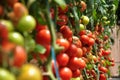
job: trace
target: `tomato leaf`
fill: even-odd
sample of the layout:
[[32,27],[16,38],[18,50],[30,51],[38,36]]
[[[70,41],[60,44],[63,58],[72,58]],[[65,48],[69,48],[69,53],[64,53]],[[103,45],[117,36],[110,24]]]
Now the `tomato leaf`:
[[44,54],[46,50],[45,47],[44,47],[41,45],[36,45],[35,49],[33,50],[37,53]]

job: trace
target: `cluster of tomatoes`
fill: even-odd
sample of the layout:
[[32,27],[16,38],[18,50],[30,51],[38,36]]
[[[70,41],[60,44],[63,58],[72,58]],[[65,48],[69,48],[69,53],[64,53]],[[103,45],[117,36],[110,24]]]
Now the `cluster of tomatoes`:
[[[87,7],[87,4],[83,1],[79,1],[74,4],[72,3],[67,4],[63,9],[61,6],[57,6],[56,11],[53,6],[50,6],[49,15],[44,15],[44,10],[39,13],[40,17],[42,13],[42,19],[46,21],[48,20],[44,17],[46,16],[50,16],[50,20],[53,22],[54,26],[50,26],[51,22],[44,24],[40,23],[38,19],[35,18],[37,17],[30,14],[29,15],[29,11],[25,5],[21,2],[17,0],[6,0],[7,8],[8,6],[11,10],[6,13],[5,10],[4,4],[0,6],[0,17],[3,19],[0,19],[0,80],[44,80],[55,79],[60,77],[61,80],[78,80],[82,79],[87,80],[107,80],[109,72],[109,68],[110,66],[114,66],[114,61],[110,56],[111,52],[110,48],[103,47],[108,44],[110,39],[108,35],[104,35],[102,38],[100,37],[104,31],[104,26],[100,23],[98,23],[95,27],[93,31],[87,29],[90,20],[87,15],[83,15],[77,19],[75,11],[74,6],[77,6],[79,12],[83,14]],[[55,31],[53,35],[51,29],[55,29]],[[54,57],[53,56],[52,54],[54,54],[55,59],[50,59]],[[5,2],[0,0],[1,4]],[[54,52],[56,53],[51,52],[54,47]],[[60,49],[56,49],[56,45],[58,48]],[[5,75],[2,74],[5,73]],[[50,27],[55,27],[53,28]],[[55,36],[54,38],[52,37]],[[50,72],[49,70],[50,67]]]

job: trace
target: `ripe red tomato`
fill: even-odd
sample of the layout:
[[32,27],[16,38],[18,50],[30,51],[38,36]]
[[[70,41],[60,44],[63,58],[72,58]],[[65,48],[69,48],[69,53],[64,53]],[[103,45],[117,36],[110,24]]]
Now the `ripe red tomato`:
[[92,38],[89,38],[88,44],[89,46],[93,46],[95,42],[96,41]]
[[104,40],[108,40],[109,37],[106,35],[104,36]]
[[65,39],[61,38],[62,39],[57,39],[56,42],[58,45],[64,47],[64,49],[60,52],[65,52],[69,47],[70,46],[69,42]]
[[67,25],[64,25],[60,27],[60,31],[63,35],[64,38],[68,38],[67,39],[72,37],[72,31],[70,29]]
[[79,69],[74,70],[76,71],[72,71],[73,75],[71,76],[74,78],[80,77],[81,73]]
[[67,67],[62,67],[64,68],[60,68],[59,73],[62,80],[70,80],[72,77],[72,73],[71,69]]
[[51,8],[50,11],[50,15],[53,20],[55,13],[53,8]]
[[80,38],[80,39],[84,44],[88,44],[89,40],[89,37],[86,35],[82,35]]
[[86,34],[86,30],[82,30],[79,32],[79,36],[85,35]]
[[45,29],[41,30],[36,34],[36,42],[43,45],[49,44],[48,45],[51,43],[51,36],[49,30]]
[[69,60],[69,56],[65,53],[59,53],[57,56],[57,61],[60,67],[61,66],[66,66],[67,65]]
[[87,6],[85,2],[83,1],[82,0],[80,4],[81,6],[80,11],[82,12],[86,10]]
[[66,15],[62,14],[61,13],[58,17],[57,24],[60,26],[66,25],[68,22],[68,17]]
[[37,22],[36,28],[35,28],[38,33],[40,30],[47,29],[47,25],[44,25],[40,24]]
[[102,50],[102,55],[105,56],[109,55],[111,52],[110,50]]
[[78,49],[76,45],[72,44],[71,44],[66,52],[67,52],[67,54],[71,57],[77,56],[78,51],[76,50]]
[[27,54],[24,48],[20,46],[16,46],[15,50],[14,51],[14,56],[13,65],[17,67],[20,67],[26,62],[27,58]]
[[79,62],[82,64],[79,65],[80,69],[84,69],[86,66],[86,62],[81,58],[79,58]]
[[73,36],[73,44],[74,44],[79,48],[83,47],[82,46],[82,43],[78,37],[77,36]]
[[11,7],[13,7],[16,2],[17,4],[18,0],[14,0],[10,1],[12,0],[7,0],[8,5]]
[[100,65],[99,70],[105,73],[109,72],[107,71],[109,70],[105,67],[101,66]]
[[58,7],[58,10],[59,14],[63,14],[67,12],[68,10],[68,5],[63,9],[60,7]]
[[77,49],[78,53],[77,51],[77,57],[79,57],[79,58],[83,56],[83,50],[80,48]]
[[106,74],[100,74],[100,79],[98,80],[107,80],[106,76],[104,75]]

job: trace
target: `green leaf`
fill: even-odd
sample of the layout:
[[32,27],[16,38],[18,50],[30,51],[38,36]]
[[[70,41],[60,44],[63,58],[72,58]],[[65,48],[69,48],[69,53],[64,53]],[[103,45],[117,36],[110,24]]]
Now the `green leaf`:
[[33,50],[37,53],[44,54],[46,50],[45,47],[44,47],[41,45],[36,45],[35,49]]

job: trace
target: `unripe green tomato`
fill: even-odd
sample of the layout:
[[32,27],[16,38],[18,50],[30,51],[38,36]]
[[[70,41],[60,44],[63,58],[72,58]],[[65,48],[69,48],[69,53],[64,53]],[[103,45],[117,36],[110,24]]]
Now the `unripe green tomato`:
[[35,21],[34,17],[30,16],[32,15],[26,15],[28,16],[23,16],[18,23],[17,29],[22,32],[26,32],[25,31],[29,32],[33,30],[34,29],[36,25],[36,21]]
[[10,42],[12,42],[18,45],[22,45],[23,47],[24,43],[24,39],[22,35],[20,33],[16,32],[12,32],[10,33],[9,33],[8,37]]
[[2,68],[0,68],[0,80],[16,80],[14,75],[8,71]]
[[108,19],[105,15],[104,17],[103,15],[102,20],[107,20]]
[[8,30],[10,32],[14,30],[14,28],[12,22],[8,20],[0,20],[0,24],[4,25]]
[[89,18],[86,16],[82,16],[81,19],[82,19],[82,23],[85,25],[87,25],[89,22]]
[[80,24],[79,28],[80,26],[80,31],[83,30],[85,30],[85,26],[83,24]]

